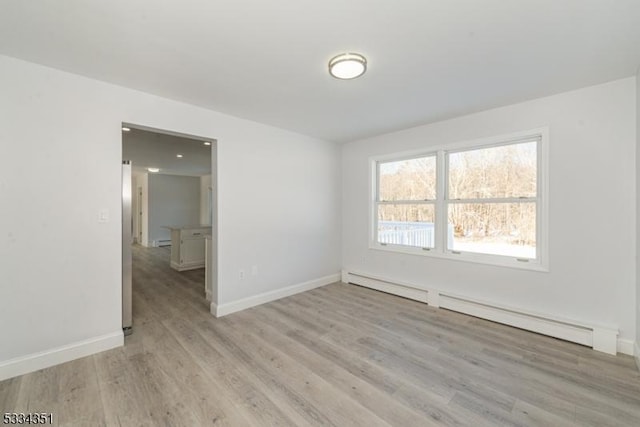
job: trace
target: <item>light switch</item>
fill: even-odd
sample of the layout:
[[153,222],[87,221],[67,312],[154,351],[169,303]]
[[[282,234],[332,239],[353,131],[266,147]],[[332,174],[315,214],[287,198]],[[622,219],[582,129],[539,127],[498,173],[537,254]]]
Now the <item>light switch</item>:
[[98,220],[99,223],[105,223],[109,222],[109,212],[107,209],[103,209],[99,211]]

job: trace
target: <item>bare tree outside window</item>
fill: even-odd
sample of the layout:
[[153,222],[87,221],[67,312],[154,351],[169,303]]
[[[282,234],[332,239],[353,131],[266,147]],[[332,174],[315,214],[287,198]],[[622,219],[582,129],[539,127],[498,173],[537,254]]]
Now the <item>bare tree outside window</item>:
[[453,244],[449,246],[449,250],[475,252],[529,258],[536,258],[536,207],[537,185],[537,141],[477,149],[447,154],[448,166],[448,177],[447,217],[454,230]]
[[379,164],[379,201],[377,214],[378,218],[378,241],[385,244],[393,244],[418,247],[434,248],[435,236],[434,224],[435,220],[436,177],[436,160],[435,156],[422,157]]
[[[508,256],[527,259],[536,259],[538,188],[538,138],[507,144],[441,153],[444,164],[438,165],[438,156],[434,154],[400,160],[377,162],[377,196],[376,200],[377,232],[377,242],[382,244],[435,248],[435,234],[439,230],[446,234],[446,250]],[[438,209],[442,209],[442,217],[447,219],[446,231],[435,223]],[[438,195],[438,179],[444,179],[445,194]]]

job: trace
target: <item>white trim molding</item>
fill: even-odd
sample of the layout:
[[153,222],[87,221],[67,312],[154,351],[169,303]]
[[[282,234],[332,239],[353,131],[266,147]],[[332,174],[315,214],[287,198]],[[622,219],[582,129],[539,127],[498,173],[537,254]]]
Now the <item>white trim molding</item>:
[[633,346],[634,348],[634,350],[633,354],[635,358],[637,368],[640,370],[640,347],[638,342],[635,342]]
[[619,353],[627,355],[634,356],[634,351],[635,341],[627,339],[619,338],[618,337],[617,344],[617,353]]
[[211,301],[210,306],[210,313],[215,317],[222,317],[222,315],[217,313],[219,313],[219,312],[217,303]]
[[122,330],[113,333],[84,340],[48,350],[23,356],[0,362],[0,381],[32,372],[53,366],[122,346],[124,345],[124,336]]
[[220,317],[266,303],[303,292],[337,282],[341,281],[341,274],[337,273],[290,286],[241,299],[227,303],[221,304],[211,303],[210,308],[211,313],[216,317]]
[[538,313],[518,308],[481,300],[434,289],[426,289],[418,285],[370,275],[357,272],[342,272],[343,282],[350,283],[374,289],[422,302],[438,308],[443,308],[546,335],[591,347],[595,350],[614,355],[618,352],[626,354],[633,354],[633,342],[626,340],[618,339],[618,328],[613,325],[594,324],[543,313]]

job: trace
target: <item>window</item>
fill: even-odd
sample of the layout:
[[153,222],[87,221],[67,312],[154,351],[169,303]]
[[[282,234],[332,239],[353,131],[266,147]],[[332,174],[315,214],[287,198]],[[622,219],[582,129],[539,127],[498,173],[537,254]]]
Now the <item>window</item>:
[[382,244],[393,244],[417,247],[434,248],[434,232],[436,185],[436,157],[432,155],[377,164],[379,178],[377,208],[378,225],[377,232],[378,242]]
[[534,135],[447,147],[424,153],[373,160],[374,180],[372,247],[381,249],[526,268],[539,269],[546,264],[545,238],[544,179],[543,167],[546,163],[543,148],[545,131]]

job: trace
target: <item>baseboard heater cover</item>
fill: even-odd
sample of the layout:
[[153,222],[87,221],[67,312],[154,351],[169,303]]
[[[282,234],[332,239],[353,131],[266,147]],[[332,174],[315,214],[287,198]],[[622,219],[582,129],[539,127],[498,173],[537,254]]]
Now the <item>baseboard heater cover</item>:
[[595,350],[606,353],[616,355],[618,348],[618,328],[608,325],[597,325],[528,311],[450,293],[433,289],[425,289],[414,284],[353,272],[343,272],[342,281],[374,289],[425,303],[436,308],[443,308],[527,330],[591,347]]

